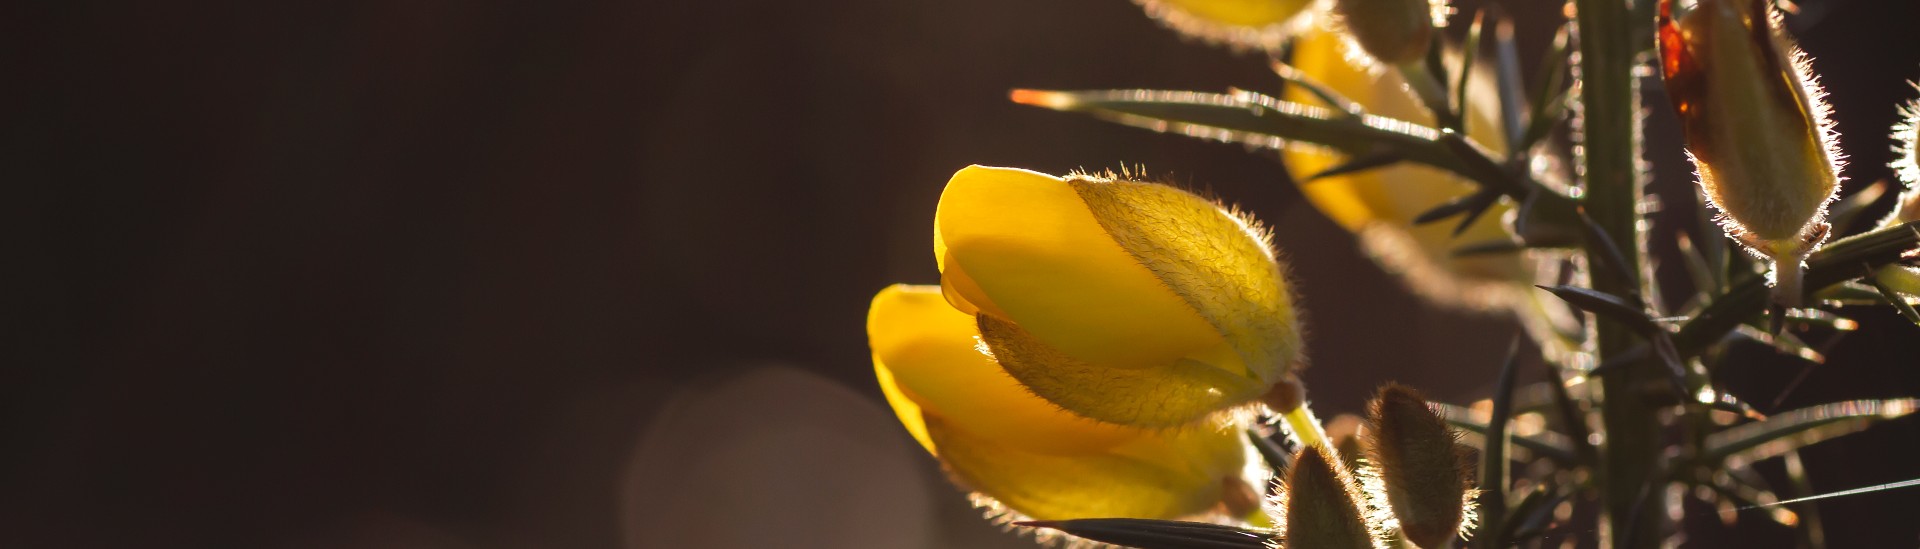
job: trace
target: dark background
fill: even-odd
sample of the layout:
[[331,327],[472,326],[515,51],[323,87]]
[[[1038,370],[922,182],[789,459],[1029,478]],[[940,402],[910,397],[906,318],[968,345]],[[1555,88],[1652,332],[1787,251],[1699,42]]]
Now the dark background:
[[[1353,240],[1302,203],[1277,164],[1233,146],[1165,136],[1007,103],[1008,88],[1274,88],[1261,60],[1179,40],[1121,0],[921,2],[402,2],[13,2],[2,11],[0,252],[0,547],[614,547],[664,539],[634,499],[746,528],[859,507],[848,493],[806,493],[807,464],[874,459],[912,472],[874,481],[920,519],[840,522],[763,539],[765,546],[832,547],[849,528],[896,529],[930,547],[1008,544],[978,520],[878,405],[861,327],[868,298],[887,283],[937,281],[928,246],[933,205],[948,174],[972,162],[1057,172],[1137,163],[1252,209],[1275,228],[1311,315],[1311,385],[1322,414],[1357,410],[1376,383],[1395,378],[1457,402],[1482,397],[1513,328],[1501,319],[1425,308],[1353,250]],[[1833,98],[1856,182],[1886,177],[1886,130],[1920,70],[1920,7],[1908,0],[1810,0],[1797,24]],[[1865,325],[1782,400],[1802,363],[1745,348],[1727,385],[1768,412],[1841,399],[1920,395],[1919,332],[1884,308],[1847,311]],[[685,403],[709,395],[758,394],[737,406],[746,419],[863,426],[861,458],[845,445],[798,443],[750,455],[755,489],[623,493],[680,474],[657,463],[708,463],[704,447],[649,442]],[[1914,478],[1920,424],[1906,420],[1807,452],[1817,490],[1838,490]],[[1834,547],[1912,547],[1920,542],[1920,489],[1834,499],[1822,505]],[[1674,204],[1691,194],[1663,101],[1650,106],[1657,190]],[[1748,514],[1739,534],[1696,524],[1697,546],[1782,546],[1791,537]],[[1532,60],[1560,10],[1550,2],[1511,2]],[[772,371],[788,395],[716,390],[751,372]],[[695,428],[693,440],[728,440],[729,430]]]

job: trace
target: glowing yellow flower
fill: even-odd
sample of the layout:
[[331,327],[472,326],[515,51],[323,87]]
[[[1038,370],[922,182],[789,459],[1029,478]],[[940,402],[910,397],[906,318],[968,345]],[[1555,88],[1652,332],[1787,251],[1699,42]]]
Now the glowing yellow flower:
[[1312,18],[1303,14],[1316,0],[1135,0],[1150,16],[1180,33],[1210,42],[1239,47],[1277,49],[1286,37],[1295,30],[1311,23]]
[[1242,432],[1228,424],[1204,424],[1175,429],[1146,429],[1099,423],[1067,412],[1031,394],[976,346],[979,334],[974,317],[951,308],[938,287],[895,285],[878,293],[867,320],[878,383],[900,419],[920,444],[940,459],[952,475],[1002,510],[1042,520],[1108,517],[1163,518],[1195,517],[1226,509],[1233,518],[1257,518],[1260,514],[1251,486],[1265,486],[1265,472]]
[[976,317],[983,343],[1006,371],[1043,399],[1082,416],[1123,425],[1161,427],[1182,425],[1255,400],[1297,362],[1300,344],[1288,286],[1264,234],[1256,226],[1209,201],[1170,186],[1082,175],[1060,178],[1023,170],[974,166],[956,172],[942,195],[936,216],[935,250],[947,299],[956,309]]
[[[1479,190],[1473,183],[1434,167],[1404,163],[1387,167],[1318,179],[1299,185],[1304,196],[1320,211],[1356,235],[1367,252],[1387,270],[1397,273],[1413,291],[1435,302],[1474,309],[1514,308],[1538,335],[1547,330],[1572,330],[1573,319],[1561,305],[1540,301],[1531,287],[1535,280],[1536,262],[1523,253],[1498,253],[1455,256],[1453,251],[1462,245],[1513,238],[1502,219],[1512,207],[1504,199],[1455,237],[1455,219],[1416,226],[1412,221],[1423,212]],[[1376,75],[1343,57],[1342,37],[1330,32],[1313,32],[1297,37],[1291,65],[1320,83],[1363,106],[1371,114],[1433,126],[1433,117],[1405,85],[1395,70]],[[1469,137],[1500,155],[1507,148],[1491,93],[1471,93],[1466,127]],[[1348,160],[1329,149],[1292,147],[1285,151],[1285,163],[1297,182]],[[1318,101],[1297,86],[1289,88],[1284,99],[1309,103]],[[1476,74],[1474,87],[1491,89],[1492,83]]]

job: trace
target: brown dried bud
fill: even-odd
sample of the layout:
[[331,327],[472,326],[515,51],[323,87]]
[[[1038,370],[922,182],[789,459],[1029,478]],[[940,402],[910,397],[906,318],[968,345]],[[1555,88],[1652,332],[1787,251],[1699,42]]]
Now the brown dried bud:
[[1293,375],[1287,375],[1274,383],[1262,398],[1262,402],[1276,413],[1284,414],[1297,409],[1305,402],[1305,389],[1298,377]]
[[1374,545],[1372,536],[1360,510],[1354,484],[1344,470],[1328,459],[1319,447],[1308,445],[1297,454],[1287,477],[1285,521],[1286,547],[1323,549],[1371,549]]
[[1421,547],[1431,548],[1444,547],[1458,534],[1466,512],[1464,499],[1471,479],[1472,464],[1464,461],[1456,450],[1458,436],[1430,406],[1424,396],[1414,389],[1396,384],[1389,384],[1381,389],[1369,408],[1369,418],[1373,427],[1367,434],[1373,462],[1380,468],[1390,506],[1408,540]]
[[1434,25],[1434,6],[1427,0],[1336,0],[1333,7],[1348,34],[1361,51],[1383,64],[1402,64],[1420,60],[1425,56],[1430,46]]

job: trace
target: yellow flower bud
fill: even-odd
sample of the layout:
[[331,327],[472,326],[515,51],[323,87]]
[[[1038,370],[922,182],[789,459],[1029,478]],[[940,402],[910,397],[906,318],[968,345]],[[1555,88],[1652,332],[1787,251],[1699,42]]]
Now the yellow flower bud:
[[[1440,304],[1480,310],[1513,309],[1541,341],[1556,341],[1550,334],[1578,330],[1576,319],[1561,304],[1542,300],[1533,287],[1537,260],[1519,252],[1455,256],[1452,251],[1465,244],[1514,239],[1503,219],[1512,208],[1504,199],[1456,237],[1453,223],[1442,222],[1416,226],[1413,222],[1421,213],[1478,190],[1472,183],[1440,169],[1407,163],[1307,181],[1307,177],[1342,164],[1347,158],[1331,150],[1294,145],[1283,153],[1286,166],[1310,204],[1356,236],[1367,253],[1386,270],[1396,273],[1415,293]],[[1396,70],[1376,75],[1343,56],[1341,37],[1328,31],[1302,34],[1295,41],[1292,65],[1321,84],[1361,105],[1371,114],[1427,125],[1435,124],[1432,115],[1407,88]],[[1471,92],[1466,126],[1470,138],[1502,155],[1507,147],[1500,125],[1491,76],[1475,72]],[[1283,96],[1286,100],[1311,103],[1318,100],[1296,85]]]
[[1436,7],[1427,0],[1336,0],[1332,6],[1342,25],[1360,51],[1383,64],[1402,64],[1421,60],[1428,52],[1434,27]]
[[1798,304],[1801,261],[1827,237],[1826,206],[1838,190],[1838,153],[1827,122],[1827,108],[1803,56],[1781,30],[1769,0],[1702,0],[1675,21],[1670,0],[1659,3],[1658,42],[1668,95],[1682,122],[1687,148],[1698,169],[1700,185],[1713,205],[1723,213],[1719,219],[1726,234],[1773,261],[1777,300],[1788,305]]
[[1247,486],[1265,486],[1266,472],[1238,425],[1207,424],[1175,429],[1145,429],[1100,423],[1069,413],[1031,394],[978,348],[974,316],[954,310],[945,300],[939,287],[896,285],[881,291],[872,302],[867,325],[878,382],[887,400],[913,437],[942,463],[957,481],[977,492],[983,504],[1003,512],[1044,520],[1110,517],[1169,519],[1200,516],[1229,507],[1239,508],[1229,518],[1243,519],[1253,510],[1243,509]]
[[935,250],[947,299],[956,309],[976,315],[982,341],[1006,371],[1039,396],[1081,416],[1124,425],[1163,427],[1192,423],[1216,412],[1254,401],[1299,360],[1300,340],[1288,285],[1262,231],[1251,222],[1195,195],[1164,185],[1081,175],[1060,178],[1023,170],[974,166],[956,172],[942,195],[936,216]]
[[1206,41],[1240,48],[1277,49],[1288,35],[1298,28],[1311,23],[1311,17],[1303,14],[1316,0],[1135,0],[1150,16],[1180,33]]

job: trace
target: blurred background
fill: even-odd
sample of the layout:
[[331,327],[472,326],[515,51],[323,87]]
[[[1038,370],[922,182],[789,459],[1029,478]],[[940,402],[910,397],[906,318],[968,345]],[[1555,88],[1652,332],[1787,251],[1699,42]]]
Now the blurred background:
[[[937,282],[929,247],[933,206],[948,175],[971,162],[1057,172],[1135,164],[1249,208],[1274,228],[1311,315],[1309,384],[1322,415],[1356,411],[1378,383],[1396,379],[1458,403],[1483,397],[1515,328],[1500,318],[1426,308],[1356,251],[1353,239],[1302,202],[1270,155],[1010,104],[1009,88],[1274,89],[1263,59],[1182,41],[1123,0],[920,2],[489,2],[400,0],[319,2],[15,2],[0,10],[1,99],[0,251],[0,547],[522,548],[677,547],[1030,547],[982,522],[878,399],[862,327],[868,299],[889,282]],[[1834,100],[1855,187],[1888,175],[1886,130],[1920,70],[1919,6],[1909,0],[1806,0],[1794,24]],[[1843,399],[1920,396],[1920,332],[1883,308],[1846,311],[1864,325],[1816,368],[1756,346],[1728,387],[1767,412]],[[1919,477],[1920,422],[1905,420],[1806,451],[1815,488],[1827,492]],[[1831,499],[1821,505],[1834,547],[1912,547],[1920,543],[1920,489]],[[1664,102],[1649,104],[1656,191],[1679,205],[1693,192]],[[1700,522],[1692,546],[1778,547],[1793,539],[1749,512],[1737,528]],[[1531,61],[1561,15],[1557,2],[1509,2]],[[1663,227],[1693,223],[1687,208],[1668,208]]]

